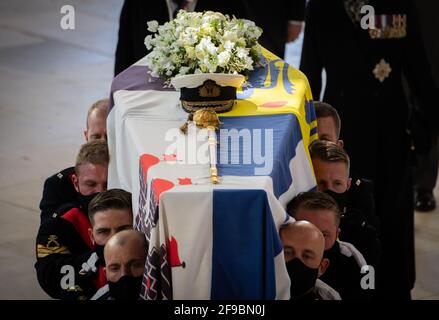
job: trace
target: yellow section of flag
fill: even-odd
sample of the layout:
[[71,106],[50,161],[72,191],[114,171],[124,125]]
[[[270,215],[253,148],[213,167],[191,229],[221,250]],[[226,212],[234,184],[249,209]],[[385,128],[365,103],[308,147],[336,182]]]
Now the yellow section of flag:
[[[312,96],[310,86],[307,78],[302,72],[292,67],[264,48],[262,48],[262,54],[265,60],[264,67],[255,70],[247,81],[248,85],[242,89],[238,90],[236,104],[231,111],[219,114],[220,117],[244,116],[256,116],[294,113],[299,121],[304,145],[307,146],[318,137],[316,129],[314,134],[310,135],[311,130],[317,127],[317,123],[314,114],[306,114],[314,111],[313,108],[306,108],[306,106],[312,103]],[[313,120],[308,123],[307,118]]]

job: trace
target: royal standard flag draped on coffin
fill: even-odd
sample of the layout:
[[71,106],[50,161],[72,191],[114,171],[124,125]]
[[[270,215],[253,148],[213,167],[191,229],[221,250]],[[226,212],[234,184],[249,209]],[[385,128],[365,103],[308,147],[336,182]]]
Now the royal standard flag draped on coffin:
[[[135,205],[136,227],[145,232],[150,240],[149,255],[160,248],[164,249],[163,257],[172,256],[173,246],[168,246],[169,238],[178,241],[178,260],[185,261],[185,267],[153,265],[147,269],[142,296],[151,298],[150,293],[155,292],[152,298],[185,299],[235,298],[264,299],[284,298],[288,282],[281,246],[275,241],[280,224],[286,220],[285,205],[296,193],[309,190],[315,186],[308,149],[309,143],[317,138],[316,120],[310,88],[306,76],[263,48],[263,65],[250,72],[246,87],[238,91],[236,104],[231,111],[219,114],[222,123],[219,129],[236,129],[238,133],[243,129],[253,132],[272,128],[273,134],[272,146],[273,166],[270,172],[258,174],[267,178],[262,180],[254,174],[259,164],[252,161],[247,164],[221,163],[222,153],[229,156],[233,150],[227,149],[219,137],[218,158],[220,162],[218,167],[222,182],[212,188],[210,181],[198,178],[207,172],[203,166],[191,166],[178,163],[178,153],[169,158],[162,139],[169,130],[174,129],[185,115],[178,103],[178,94],[171,88],[165,87],[161,79],[150,77],[143,59],[117,76],[112,85],[112,96],[116,107],[111,109],[109,116],[109,140],[110,150],[114,155],[110,164],[112,174],[109,180],[110,187],[123,187],[133,192],[133,199],[145,199]],[[249,251],[244,242],[229,237],[229,228],[221,229],[224,213],[229,213],[228,219],[242,219],[227,224],[243,226],[257,232],[247,233],[259,239],[273,239],[272,250],[260,250],[260,246]],[[268,204],[257,219],[251,219],[241,213],[255,211],[244,203],[254,203],[256,198],[262,203]],[[142,227],[152,215],[151,208],[157,208],[160,212],[158,224],[148,228]],[[248,266],[247,260],[229,252],[252,252],[259,261]],[[154,196],[148,196],[159,182],[167,186],[157,194],[157,205],[152,205],[147,201]],[[259,221],[263,218],[268,220],[266,224],[252,228],[248,220]],[[232,269],[218,268],[218,262],[228,261],[236,267]],[[165,275],[172,275],[172,286],[165,290],[163,284],[167,283]],[[200,238],[200,233],[193,230],[212,230],[206,237]],[[243,159],[247,151],[243,148],[238,148],[239,158]],[[266,181],[270,181],[272,193],[266,190]],[[155,158],[153,163],[142,161],[147,158]],[[230,277],[230,281],[225,281],[225,271]],[[152,269],[156,273],[152,282]],[[197,233],[197,242],[192,238]]]
[[292,113],[296,115],[300,123],[304,145],[310,145],[308,144],[317,138],[317,124],[314,109],[312,105],[312,96],[310,87],[306,76],[300,71],[292,67],[284,61],[264,48],[262,48],[263,62],[264,66],[255,68],[251,73],[247,81],[248,85],[238,91],[237,96],[238,100],[234,108],[230,111],[219,115],[220,117],[243,116],[250,116]]

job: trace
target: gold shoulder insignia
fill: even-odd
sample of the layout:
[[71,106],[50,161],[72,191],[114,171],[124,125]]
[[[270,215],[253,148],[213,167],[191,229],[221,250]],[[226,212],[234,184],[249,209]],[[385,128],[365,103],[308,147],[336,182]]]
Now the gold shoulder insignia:
[[69,249],[65,246],[60,246],[60,245],[57,240],[58,237],[55,235],[50,235],[48,238],[47,244],[46,245],[40,244],[37,245],[37,258],[42,258],[54,253],[65,254],[70,254],[70,253]]
[[82,288],[80,286],[76,285],[75,286],[69,287],[66,289],[64,289],[68,292],[83,292]]

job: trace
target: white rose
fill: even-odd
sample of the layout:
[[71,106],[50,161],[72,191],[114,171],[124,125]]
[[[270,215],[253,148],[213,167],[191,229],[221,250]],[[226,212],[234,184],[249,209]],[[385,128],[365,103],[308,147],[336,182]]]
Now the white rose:
[[170,70],[174,70],[175,68],[173,64],[169,62],[164,65],[164,69]]
[[201,43],[195,47],[195,54],[196,58],[200,60],[204,59],[205,55],[204,47],[201,45],[200,45]]
[[236,44],[228,40],[224,43],[224,46],[225,50],[230,51],[234,48],[235,45]]
[[151,32],[157,32],[159,25],[157,21],[156,20],[152,20],[147,22],[148,28],[147,30]]
[[189,67],[184,67],[184,66],[180,68],[179,73],[180,75],[184,75],[187,74],[190,69]]
[[211,42],[211,38],[210,37],[206,37],[206,38],[201,39],[200,43],[196,46],[196,55],[199,60],[203,59],[206,54],[216,55],[217,51],[217,47]]
[[262,32],[261,29],[255,26],[253,27],[251,27],[246,30],[246,35],[251,39],[257,39],[261,36]]
[[243,59],[247,57],[248,53],[246,49],[242,48],[238,48],[237,51],[237,57],[241,59]]
[[256,26],[255,25],[255,23],[253,21],[245,19],[242,19],[243,27],[245,29],[252,27]]
[[210,57],[206,57],[203,62],[204,62],[205,67],[207,68],[210,73],[215,73],[218,66],[216,57],[212,56]]
[[147,50],[151,50],[152,46],[151,43],[152,40],[152,36],[151,35],[147,35],[145,38],[144,43],[147,49]]
[[225,31],[223,38],[224,40],[232,42],[236,42],[238,40],[238,36],[236,32],[232,31]]
[[213,55],[217,53],[217,47],[211,42],[211,38],[209,37],[203,39],[202,40],[200,43],[200,45],[202,41],[205,49],[208,53]]
[[186,47],[185,49],[188,59],[194,59],[195,57],[195,51],[194,47]]
[[248,55],[257,55],[260,49],[256,44],[262,30],[255,25],[252,21],[226,17],[222,14],[211,12],[200,13],[180,11],[177,18],[160,26],[156,21],[148,21],[148,30],[157,34],[146,37],[144,42],[147,49],[153,49],[147,57],[147,64],[154,75],[169,76],[177,74],[182,75],[192,71],[196,73],[205,72],[217,72],[219,67],[229,73],[239,73],[246,69],[253,69],[254,60]]
[[222,51],[218,56],[218,65],[221,67],[223,67],[227,65],[230,59],[230,53],[227,51]]
[[212,34],[214,30],[212,26],[208,23],[204,23],[201,27],[201,32],[204,34],[209,35],[207,34]]

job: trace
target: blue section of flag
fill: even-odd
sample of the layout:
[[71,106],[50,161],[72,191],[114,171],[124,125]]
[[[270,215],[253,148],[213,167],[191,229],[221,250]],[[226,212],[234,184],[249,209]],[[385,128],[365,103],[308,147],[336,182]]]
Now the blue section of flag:
[[213,193],[213,237],[212,260],[212,276],[211,299],[238,299],[242,300],[251,299],[275,299],[276,294],[274,258],[283,251],[275,226],[265,190],[227,190],[215,189]]
[[[237,93],[237,99],[241,100],[250,98],[253,95],[255,88],[262,89],[273,89],[278,84],[279,78],[279,73],[282,73],[283,85],[284,90],[289,94],[293,94],[295,89],[293,84],[288,76],[288,71],[290,67],[287,63],[280,59],[275,59],[267,62],[266,66],[262,67],[258,67],[250,73],[249,78],[247,81],[247,85],[243,88],[243,91]],[[268,85],[266,82],[268,75],[270,75],[270,79]]]
[[317,127],[314,127],[314,128],[310,130],[310,136],[311,136],[317,133],[318,131],[317,132]]
[[219,146],[217,156],[219,175],[248,176],[263,175],[270,176],[273,181],[274,194],[277,198],[282,194],[287,191],[293,181],[289,167],[290,160],[295,156],[295,152],[297,145],[302,139],[302,135],[296,114],[276,114],[274,115],[267,115],[247,117],[221,117],[222,124],[218,134]]
[[293,94],[294,89],[294,85],[293,84],[290,80],[288,76],[288,71],[290,67],[285,61],[284,63],[282,72],[283,74],[283,82],[284,88],[288,94]]
[[310,124],[315,120],[316,120],[315,108],[312,100],[310,100],[305,102],[305,113],[307,123]]
[[[264,89],[273,89],[276,85],[278,77],[279,71],[275,64],[283,60],[278,59],[267,62],[264,57],[266,67],[261,66],[257,68],[251,72],[247,81],[248,85],[244,87],[242,92],[237,92],[237,99],[244,100],[242,99],[247,99],[252,96],[255,88]],[[266,86],[265,82],[270,71],[271,78],[270,82]]]

